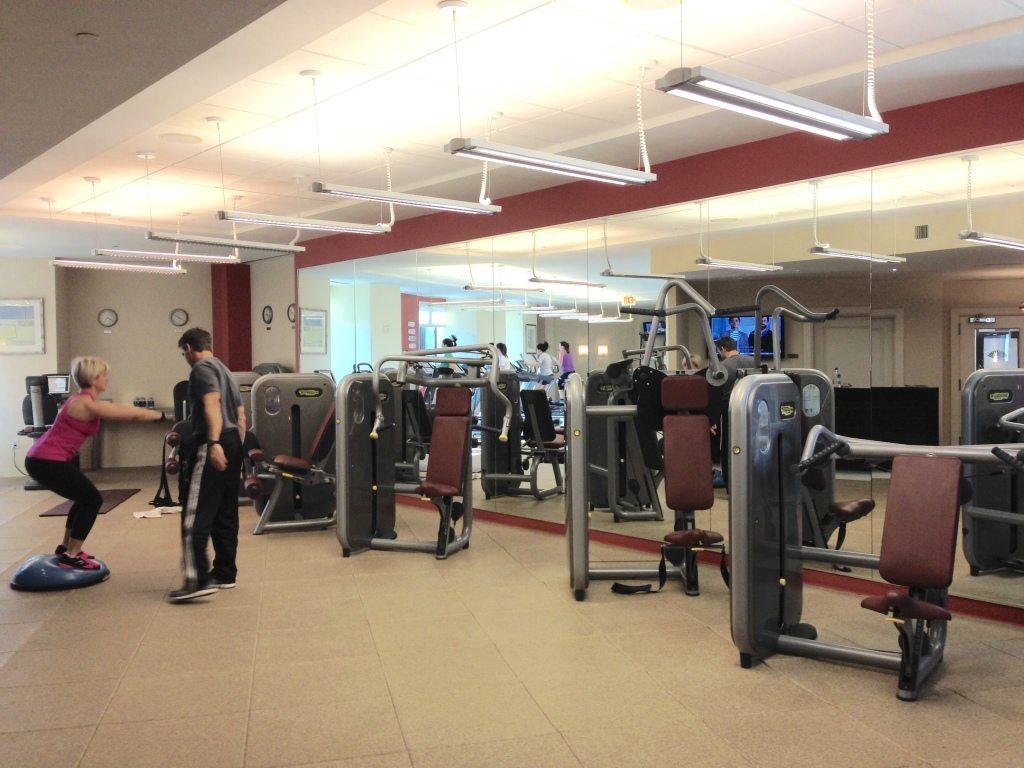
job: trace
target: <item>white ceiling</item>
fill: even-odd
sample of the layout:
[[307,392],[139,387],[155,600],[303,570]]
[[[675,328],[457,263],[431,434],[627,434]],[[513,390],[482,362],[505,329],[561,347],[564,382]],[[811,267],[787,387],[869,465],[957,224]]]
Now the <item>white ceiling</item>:
[[[52,152],[31,186],[0,183],[0,254],[25,216],[41,222],[20,252],[83,253],[97,244],[91,231],[48,224],[45,197],[55,197],[54,220],[80,223],[98,209],[106,224],[142,232],[151,221],[164,228],[174,225],[181,210],[191,212],[181,225],[188,231],[226,235],[230,228],[213,214],[222,207],[373,222],[382,214],[376,205],[325,200],[305,191],[315,179],[369,186],[383,186],[382,147],[393,147],[393,179],[397,189],[473,199],[479,192],[479,165],[443,154],[440,146],[460,131],[451,22],[428,0],[347,3],[289,0],[257,22],[191,64],[188,78],[147,88],[148,100],[121,114],[97,119],[74,153]],[[482,134],[490,121],[495,140],[626,165],[637,164],[635,101],[640,64],[658,60],[646,77],[644,111],[653,162],[658,162],[781,133],[760,121],[691,104],[653,91],[653,80],[680,61],[679,6],[646,11],[625,0],[472,0],[470,12],[458,18],[462,134]],[[859,111],[865,46],[861,0],[686,0],[682,22],[683,62],[707,65]],[[1024,3],[1019,0],[877,0],[880,107],[885,110],[1021,80],[1021,52],[1024,48]],[[556,177],[503,167],[492,173],[491,197],[497,198],[561,183]],[[892,197],[951,195],[953,173],[914,173],[914,185],[891,179]],[[787,191],[766,204],[776,216],[796,215],[807,201]],[[750,201],[738,197],[716,204],[711,217],[740,218],[752,212]],[[841,211],[846,204],[838,184],[823,197],[823,211]],[[676,229],[681,222],[669,211],[644,229]],[[315,111],[311,82],[297,73],[307,68],[321,70]],[[294,233],[263,228],[258,237],[287,241]],[[200,140],[192,145],[169,142],[166,134],[188,134]],[[155,152],[148,181],[138,150]],[[82,176],[101,177],[95,203]],[[225,117],[220,146],[210,116]],[[350,18],[330,16],[330,6],[348,5]],[[866,183],[853,175],[849,190]]]

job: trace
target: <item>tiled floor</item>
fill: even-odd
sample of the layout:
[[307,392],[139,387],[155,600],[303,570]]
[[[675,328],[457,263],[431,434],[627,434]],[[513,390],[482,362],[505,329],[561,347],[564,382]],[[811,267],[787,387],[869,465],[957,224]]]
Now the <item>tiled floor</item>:
[[[843,500],[874,498],[877,507],[870,515],[849,525],[843,548],[848,551],[877,552],[881,541],[890,476],[881,472],[873,473],[841,472],[836,481],[836,499]],[[1024,607],[1024,573],[1009,571],[990,572],[973,578],[962,548],[957,544],[954,580],[949,592],[954,595],[1020,607]],[[539,501],[529,495],[506,496],[486,499],[477,480],[474,503],[476,507],[529,518],[558,522],[564,521],[564,496],[555,496]],[[599,508],[592,513],[591,528],[660,542],[665,534],[672,530],[675,521],[670,510],[663,521],[631,521],[627,523],[616,523],[608,510]],[[696,516],[697,526],[720,532],[728,542],[729,530],[728,496],[723,489],[717,489],[715,505],[710,510],[698,512]],[[553,487],[554,481],[549,466],[543,465],[540,470],[540,488]],[[880,579],[877,572],[856,568],[852,573],[862,578]],[[661,500],[664,505],[664,483],[660,488]],[[830,569],[828,565],[810,565],[815,568]],[[829,543],[835,544],[837,535],[833,534]]]
[[[927,696],[915,705],[897,702],[891,674],[780,656],[752,670],[741,669],[729,637],[727,593],[711,569],[704,574],[705,595],[688,599],[673,587],[655,596],[623,598],[597,583],[584,604],[570,597],[561,537],[478,521],[470,548],[441,563],[426,555],[374,552],[343,559],[333,531],[241,537],[239,587],[202,603],[168,606],[161,597],[178,579],[177,517],[137,521],[129,515],[154,493],[150,473],[111,472],[101,476],[101,487],[143,487],[142,493],[99,521],[89,549],[108,561],[114,576],[103,585],[63,594],[23,594],[0,585],[0,767],[317,766],[324,768],[640,766],[748,767],[974,767],[1019,765],[1024,709],[1024,629],[960,618],[951,624],[948,654]],[[62,521],[37,515],[55,501],[49,494],[27,494],[10,483],[0,485],[0,566],[4,583],[19,559],[52,545]],[[859,608],[857,596],[808,588],[805,611],[827,637],[892,648],[895,634],[884,620]],[[402,507],[402,532],[431,536],[436,520],[429,511]],[[629,553],[595,544],[594,558],[622,561]]]

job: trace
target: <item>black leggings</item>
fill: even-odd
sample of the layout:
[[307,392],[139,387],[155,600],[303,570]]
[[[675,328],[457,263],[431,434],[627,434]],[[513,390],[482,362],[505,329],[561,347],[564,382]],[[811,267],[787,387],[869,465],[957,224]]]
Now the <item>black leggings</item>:
[[76,540],[84,541],[93,527],[103,502],[102,496],[90,480],[71,462],[63,462],[27,457],[24,464],[29,475],[49,490],[74,502],[67,517],[66,527],[70,532],[70,537]]

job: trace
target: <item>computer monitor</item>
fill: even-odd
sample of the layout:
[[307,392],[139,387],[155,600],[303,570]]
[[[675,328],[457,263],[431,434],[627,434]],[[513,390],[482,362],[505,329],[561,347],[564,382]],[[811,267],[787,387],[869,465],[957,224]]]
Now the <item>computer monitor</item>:
[[63,395],[70,394],[71,380],[70,375],[64,374],[51,374],[46,376],[47,382],[47,389],[50,395]]

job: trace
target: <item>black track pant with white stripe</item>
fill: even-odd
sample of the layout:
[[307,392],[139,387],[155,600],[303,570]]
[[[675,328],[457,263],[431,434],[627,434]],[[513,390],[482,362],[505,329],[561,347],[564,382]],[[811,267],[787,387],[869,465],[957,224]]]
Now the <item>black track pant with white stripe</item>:
[[[206,444],[199,445],[191,457],[186,499],[183,507],[181,525],[183,569],[185,584],[191,586],[204,584],[210,576],[221,581],[234,581],[237,573],[236,560],[239,522],[238,513],[238,498],[242,459],[242,448],[236,431],[225,431],[220,438],[229,465],[220,473],[209,463]],[[207,554],[207,544],[212,540],[215,557],[211,571]]]

